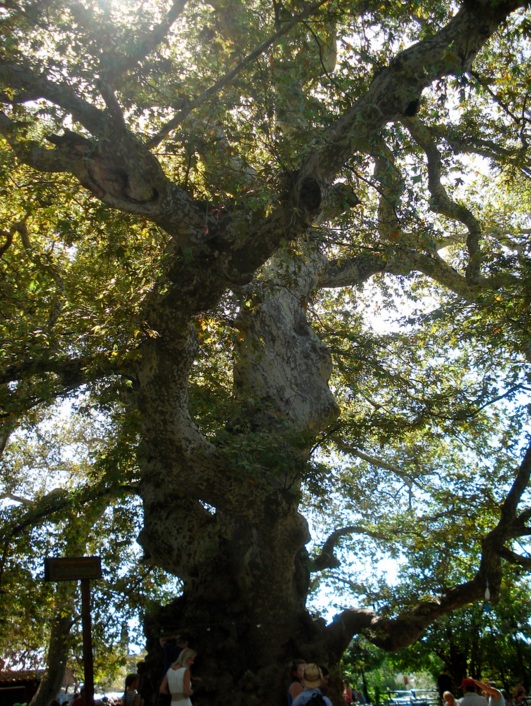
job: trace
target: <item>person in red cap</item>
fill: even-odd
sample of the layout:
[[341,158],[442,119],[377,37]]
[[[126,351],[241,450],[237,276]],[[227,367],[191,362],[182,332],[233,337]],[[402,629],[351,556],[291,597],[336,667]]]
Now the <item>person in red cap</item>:
[[486,699],[478,694],[476,690],[476,680],[470,677],[465,677],[461,683],[460,688],[463,692],[463,696],[459,702],[460,706],[487,706]]

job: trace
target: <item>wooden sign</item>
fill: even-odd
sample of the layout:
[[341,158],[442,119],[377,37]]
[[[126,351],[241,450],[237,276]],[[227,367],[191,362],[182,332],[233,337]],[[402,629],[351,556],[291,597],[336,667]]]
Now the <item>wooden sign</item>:
[[91,557],[45,558],[45,580],[50,581],[80,580],[87,579],[102,579],[101,558],[96,556],[89,556]]
[[101,558],[96,556],[85,557],[45,558],[45,581],[60,581],[81,580],[81,591],[82,607],[81,611],[83,638],[83,653],[85,700],[86,706],[94,706],[94,680],[92,642],[92,631],[90,605],[90,579],[102,579]]

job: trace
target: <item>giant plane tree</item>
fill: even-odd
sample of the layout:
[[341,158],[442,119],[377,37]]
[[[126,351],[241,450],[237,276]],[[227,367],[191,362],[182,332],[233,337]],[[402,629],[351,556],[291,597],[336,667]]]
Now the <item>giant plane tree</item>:
[[[76,547],[85,547],[99,512],[124,492],[141,499],[143,562],[181,580],[182,592],[162,608],[147,610],[145,683],[157,687],[161,668],[159,631],[189,630],[200,655],[196,666],[202,677],[195,704],[281,704],[286,663],[299,656],[333,666],[357,633],[391,651],[413,643],[436,618],[489,595],[496,602],[506,566],[528,570],[531,451],[526,449],[526,391],[530,345],[530,18],[525,0],[284,0],[7,0],[0,4],[1,333],[1,448],[7,460],[13,445],[59,401],[81,414],[97,413],[104,441],[88,472],[75,485],[55,483],[20,512],[14,469],[3,463],[4,509],[13,542],[30,523],[80,522]],[[311,588],[335,580],[350,591],[335,619],[328,625],[307,608]],[[387,553],[401,561],[403,580],[392,587],[357,578],[357,564]],[[5,541],[2,574],[9,576],[10,543]],[[316,524],[313,546],[307,519]]]

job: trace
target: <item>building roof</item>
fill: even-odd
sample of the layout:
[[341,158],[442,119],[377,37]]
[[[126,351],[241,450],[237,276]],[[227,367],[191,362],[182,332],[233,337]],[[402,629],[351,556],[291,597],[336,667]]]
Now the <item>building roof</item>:
[[26,682],[38,680],[41,678],[45,670],[22,670],[18,671],[4,670],[0,672],[0,685],[19,682]]

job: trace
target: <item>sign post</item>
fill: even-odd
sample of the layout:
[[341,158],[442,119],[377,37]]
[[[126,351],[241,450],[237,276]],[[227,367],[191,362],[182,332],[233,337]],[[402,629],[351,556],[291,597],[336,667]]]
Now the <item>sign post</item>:
[[82,621],[83,645],[84,679],[85,701],[86,706],[94,706],[94,682],[90,594],[90,579],[102,579],[101,557],[91,556],[93,557],[45,558],[45,581],[81,580],[82,607],[81,611]]

